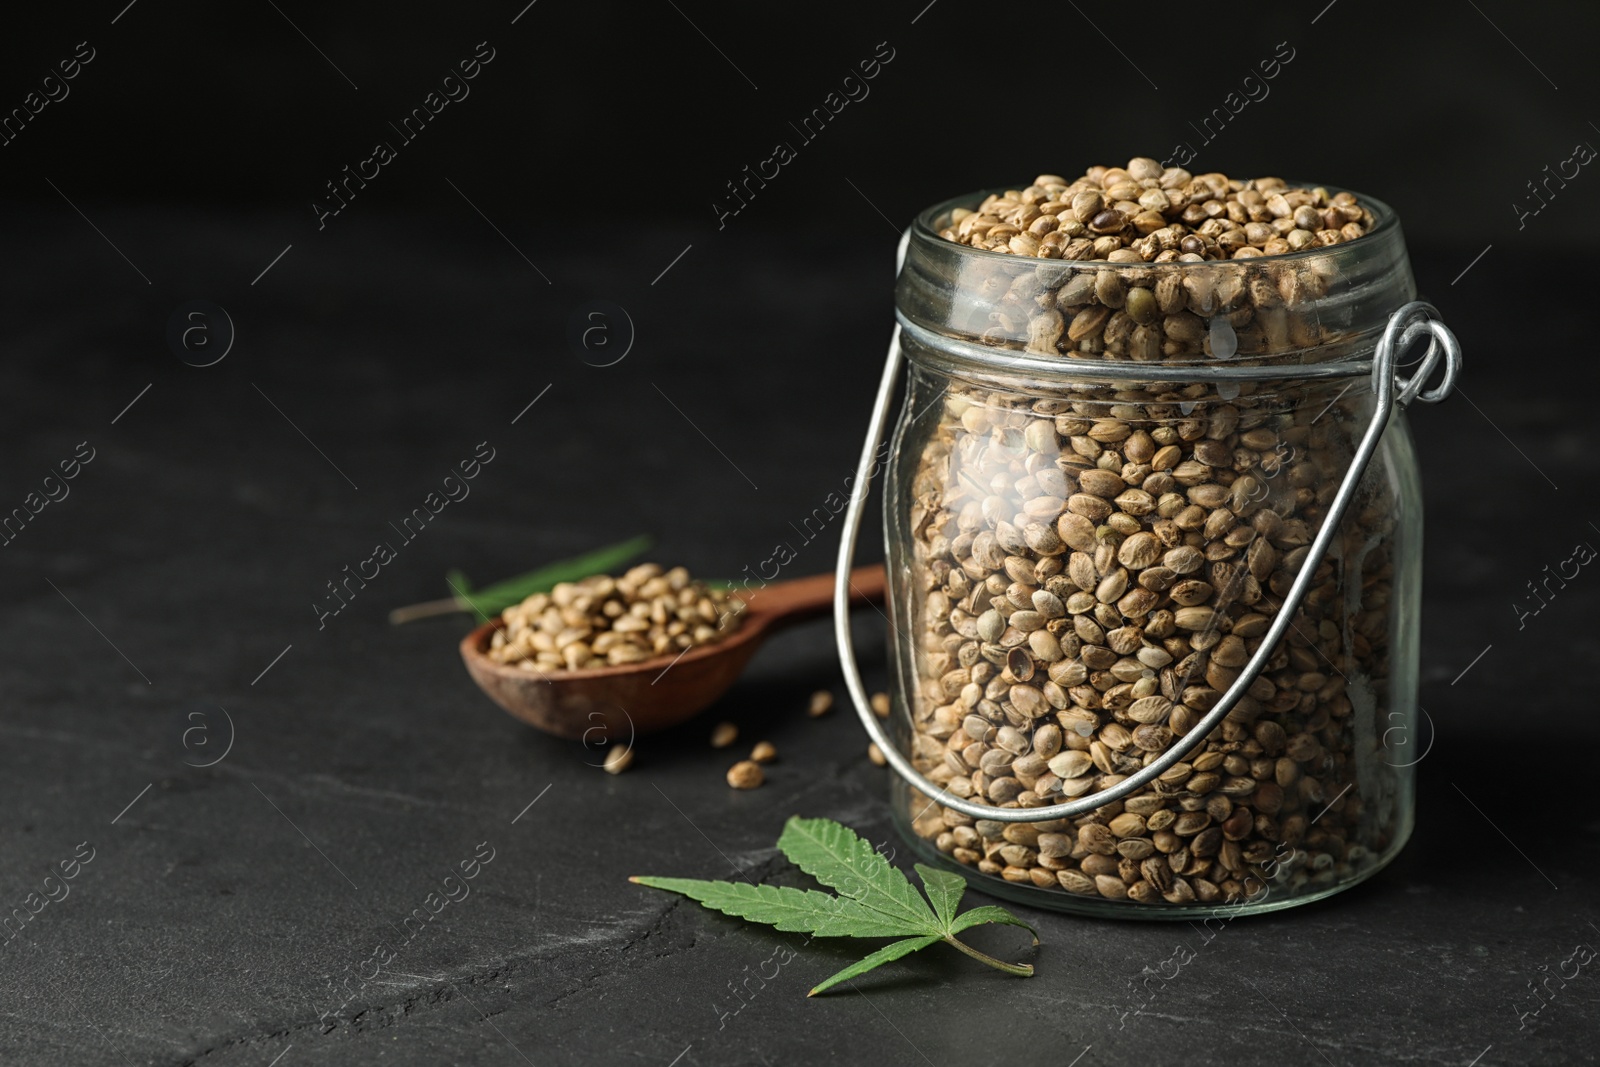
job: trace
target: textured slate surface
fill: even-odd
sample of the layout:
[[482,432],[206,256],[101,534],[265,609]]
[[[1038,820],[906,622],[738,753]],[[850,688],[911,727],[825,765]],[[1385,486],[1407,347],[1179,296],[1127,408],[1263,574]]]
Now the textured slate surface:
[[[788,814],[830,815],[893,847],[884,780],[849,717],[805,718],[805,695],[839,682],[825,623],[777,637],[719,709],[638,747],[635,769],[617,778],[596,771],[602,750],[545,738],[496,711],[456,661],[457,619],[388,628],[388,607],[439,595],[451,564],[482,581],[640,530],[658,536],[659,556],[707,574],[736,574],[786,540],[800,548],[793,575],[830,568],[836,532],[802,547],[793,527],[849,474],[887,335],[892,234],[886,226],[842,254],[795,235],[632,233],[605,241],[528,243],[546,283],[472,215],[395,219],[372,207],[319,236],[301,218],[93,212],[153,283],[147,286],[65,208],[19,222],[6,263],[2,506],[15,506],[85,440],[95,458],[1,553],[0,906],[9,912],[85,841],[94,858],[0,953],[0,1061],[23,1064],[898,1063],[1566,1064],[1589,1061],[1600,988],[1592,966],[1565,983],[1553,977],[1578,944],[1597,945],[1594,685],[1600,581],[1585,570],[1520,629],[1512,603],[1595,531],[1596,442],[1582,270],[1497,249],[1452,289],[1472,247],[1418,260],[1418,276],[1468,344],[1467,398],[1414,413],[1430,509],[1422,700],[1438,730],[1420,773],[1419,831],[1400,861],[1367,885],[1319,905],[1232,923],[1209,943],[1190,925],[1095,922],[1028,910],[1044,943],[1031,957],[1018,930],[979,933],[989,950],[1037,963],[1036,978],[1019,982],[938,950],[883,969],[837,995],[806,1001],[804,990],[851,958],[849,946],[807,948],[745,1004],[729,991],[795,940],[627,883],[630,873],[794,878],[771,846]],[[496,457],[450,506],[322,630],[311,603],[485,439]],[[207,369],[183,365],[163,341],[169,313],[190,298],[225,305],[239,332],[228,358]],[[587,366],[566,340],[571,315],[597,296],[628,309],[638,341],[615,367]],[[704,738],[718,717],[781,750],[764,789],[734,794]],[[464,899],[402,927],[459,862],[491,850]],[[1518,316],[1496,295],[1505,277],[1539,278],[1550,316]],[[1132,981],[1182,948],[1195,955],[1138,1015]],[[882,678],[882,621],[870,615],[858,627],[870,669]],[[376,980],[331,986],[362,971],[379,944],[394,955]],[[253,287],[249,281],[288,243],[295,246]],[[1550,979],[1539,1014],[1528,983]]]

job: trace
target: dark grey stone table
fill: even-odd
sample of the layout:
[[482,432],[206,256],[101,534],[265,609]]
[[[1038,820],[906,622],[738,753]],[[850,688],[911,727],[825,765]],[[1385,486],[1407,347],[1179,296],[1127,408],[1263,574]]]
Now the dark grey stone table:
[[[0,1062],[11,1064],[923,1064],[1560,1064],[1593,1062],[1600,976],[1554,977],[1579,944],[1597,945],[1594,683],[1600,579],[1585,571],[1520,624],[1513,605],[1580,541],[1600,541],[1589,292],[1582,272],[1499,249],[1452,288],[1475,248],[1419,255],[1418,272],[1468,346],[1463,396],[1415,414],[1429,507],[1422,700],[1436,729],[1420,769],[1419,830],[1400,861],[1364,886],[1321,904],[1231,924],[1209,941],[1193,925],[1090,921],[1026,909],[1044,944],[1003,928],[974,936],[994,953],[1037,963],[1037,977],[1019,981],[938,950],[886,967],[829,997],[803,995],[856,951],[834,942],[807,947],[745,1001],[731,991],[797,937],[746,925],[626,881],[634,873],[797,878],[771,847],[789,814],[831,816],[894,848],[884,779],[850,716],[805,717],[808,693],[842,686],[824,623],[775,638],[724,703],[686,727],[638,742],[634,769],[614,778],[595,769],[603,750],[544,737],[497,711],[466,678],[455,652],[465,619],[386,625],[389,607],[442,595],[451,565],[484,582],[639,531],[658,538],[657,557],[729,577],[791,543],[793,575],[830,569],[837,531],[804,544],[795,527],[851,471],[889,324],[890,228],[839,254],[797,234],[632,232],[609,241],[520,240],[537,271],[471,214],[395,219],[373,206],[319,235],[305,218],[96,212],[126,262],[67,210],[19,221],[8,239],[0,510],[20,506],[64,460],[77,475],[0,549],[4,705],[0,727],[0,910],[53,896],[0,951]],[[226,307],[237,339],[215,366],[187,367],[167,346],[168,317],[190,299]],[[706,735],[719,718],[780,749],[765,788],[733,793]],[[570,325],[593,298],[621,305],[637,332],[626,358],[569,345]],[[457,500],[407,542],[391,529],[485,441],[494,456]],[[326,588],[383,540],[398,554],[335,615]],[[1135,1015],[1134,980],[1181,948],[1194,957]],[[1505,277],[1536,279],[1546,317],[1513,317],[1500,294]],[[882,620],[868,613],[858,631],[873,680],[883,678]]]

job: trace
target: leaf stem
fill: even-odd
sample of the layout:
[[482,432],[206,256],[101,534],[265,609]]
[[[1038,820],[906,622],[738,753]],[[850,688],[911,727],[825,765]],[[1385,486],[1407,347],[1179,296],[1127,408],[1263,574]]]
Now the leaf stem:
[[471,607],[457,596],[405,606],[391,610],[387,618],[391,625],[400,625],[423,618],[470,611]]
[[944,936],[944,941],[965,954],[989,966],[1007,973],[1024,977],[1030,977],[1035,973],[1031,964],[1011,964],[995,958],[970,946],[953,936]]

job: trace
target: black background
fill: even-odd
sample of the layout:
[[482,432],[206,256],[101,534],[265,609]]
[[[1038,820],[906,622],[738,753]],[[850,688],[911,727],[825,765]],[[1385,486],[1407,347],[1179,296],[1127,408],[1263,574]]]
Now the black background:
[[[0,948],[0,1060],[27,1064],[580,1063],[1081,1063],[1584,1063],[1599,997],[1592,974],[1573,981],[1525,1028],[1528,988],[1584,940],[1596,944],[1593,672],[1600,585],[1587,571],[1531,618],[1527,585],[1596,538],[1594,175],[1587,168],[1519,229],[1528,183],[1599,137],[1592,5],[1348,1],[1263,5],[725,5],[691,2],[303,6],[119,1],[8,13],[0,45],[0,113],[87,40],[97,56],[0,156],[0,512],[14,507],[86,439],[97,458],[0,556],[0,915],[87,839],[98,851],[73,891]],[[962,192],[1169,150],[1286,40],[1296,56],[1190,166],[1342,184],[1385,199],[1401,213],[1419,286],[1463,340],[1468,366],[1455,398],[1413,413],[1428,511],[1420,701],[1429,713],[1416,838],[1389,870],[1329,902],[1231,925],[1146,1013],[1119,1025],[1133,979],[1187,936],[1175,925],[1083,921],[1024,908],[1043,945],[993,932],[984,948],[1039,965],[1026,984],[930,952],[813,1002],[803,991],[852,959],[850,946],[812,946],[726,1027],[727,987],[783,940],[625,882],[639,873],[798,880],[771,847],[789,814],[828,815],[893,848],[884,778],[847,713],[804,718],[812,689],[843,691],[826,628],[813,624],[772,641],[730,695],[703,718],[637,745],[635,769],[614,779],[594,769],[603,752],[537,735],[484,701],[455,658],[463,618],[388,627],[389,607],[442,595],[447,566],[485,582],[637,532],[655,535],[658,558],[729,578],[761,563],[852,471],[889,332],[896,233],[917,209]],[[329,1023],[327,990],[485,838],[499,850],[475,894]],[[359,598],[320,629],[314,601],[484,439],[497,459]],[[343,212],[320,229],[311,202],[483,40],[497,57]],[[882,43],[896,58],[744,210],[719,229],[712,203]],[[173,311],[195,299],[226,308],[237,334],[226,359],[197,369],[166,341]],[[717,718],[780,748],[765,788],[734,794],[704,738]],[[182,731],[226,707],[236,744],[211,767]],[[603,351],[570,341],[594,299],[626,311]],[[883,620],[863,612],[857,629],[870,685],[883,684]],[[791,575],[831,569],[832,531],[801,548]]]
[[[1592,68],[1596,11],[1587,3],[1381,2],[1377,0],[1110,8],[1063,4],[1001,10],[955,0],[898,4],[536,3],[512,26],[520,4],[239,4],[139,0],[112,26],[118,3],[13,12],[0,51],[0,105],[8,110],[85,39],[98,57],[2,156],[5,196],[46,203],[59,199],[40,178],[48,177],[83,206],[115,202],[304,212],[346,163],[352,166],[482,40],[498,57],[363,196],[362,213],[384,208],[454,211],[448,175],[493,217],[528,226],[530,253],[612,223],[625,232],[666,219],[714,227],[711,204],[746,164],[754,166],[884,41],[895,51],[862,102],[849,105],[738,221],[741,228],[872,220],[852,182],[897,224],[921,207],[956,193],[1148,154],[1164,159],[1181,139],[1201,148],[1192,169],[1302,177],[1370,192],[1396,205],[1414,239],[1474,248],[1495,240],[1527,247],[1589,247],[1600,233],[1582,178],[1520,232],[1513,203],[1580,141],[1598,141]],[[1191,130],[1282,43],[1295,52],[1262,101],[1249,104],[1204,148]]]

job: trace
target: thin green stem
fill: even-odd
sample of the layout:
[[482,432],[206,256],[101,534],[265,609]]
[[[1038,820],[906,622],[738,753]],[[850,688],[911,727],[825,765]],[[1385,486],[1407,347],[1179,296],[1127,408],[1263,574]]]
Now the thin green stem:
[[422,618],[468,611],[472,609],[470,604],[463,602],[458,596],[420,603],[393,609],[389,614],[388,619],[391,625],[399,625]]
[[1034,972],[1033,966],[1028,964],[1011,964],[992,957],[966,944],[953,936],[944,936],[944,941],[969,956],[991,967],[1017,976],[1030,977]]

